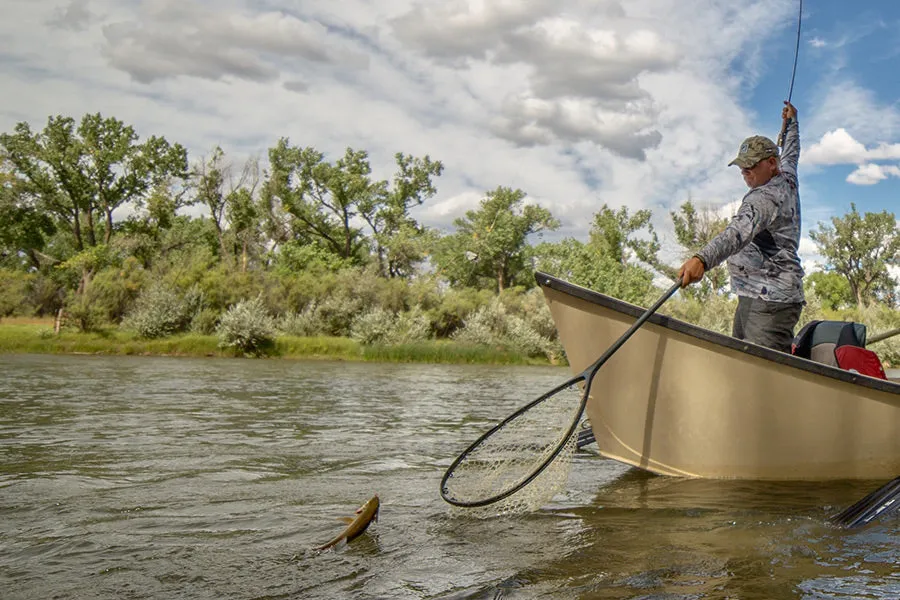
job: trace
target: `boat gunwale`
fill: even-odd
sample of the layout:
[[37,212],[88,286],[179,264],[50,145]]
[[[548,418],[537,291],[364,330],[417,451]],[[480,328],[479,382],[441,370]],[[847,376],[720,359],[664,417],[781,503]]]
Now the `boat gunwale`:
[[[900,383],[880,379],[854,373],[835,367],[774,350],[691,324],[666,315],[655,313],[647,320],[656,325],[711,343],[803,371],[889,393],[900,394]],[[640,317],[646,309],[564,280],[542,272],[536,272],[535,277],[539,286],[549,288],[563,293],[635,318]]]

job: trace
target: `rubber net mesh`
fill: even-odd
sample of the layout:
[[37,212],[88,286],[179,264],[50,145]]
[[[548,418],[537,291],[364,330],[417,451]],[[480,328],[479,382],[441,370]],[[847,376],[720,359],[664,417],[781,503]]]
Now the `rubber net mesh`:
[[[551,457],[552,453],[565,438],[567,432],[578,415],[581,398],[581,387],[577,385],[561,390],[508,422],[471,451],[457,466],[445,485],[445,494],[459,502],[478,502],[501,494],[520,485]],[[515,514],[533,511],[547,504],[554,496],[565,488],[577,443],[578,429],[574,430],[559,453],[537,477],[504,499],[479,507],[453,507],[454,514],[481,518]]]

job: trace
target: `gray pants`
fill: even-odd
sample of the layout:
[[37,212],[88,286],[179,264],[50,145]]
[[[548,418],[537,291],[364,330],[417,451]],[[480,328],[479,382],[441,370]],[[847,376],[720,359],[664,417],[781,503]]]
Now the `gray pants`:
[[784,352],[790,353],[794,335],[793,329],[799,320],[802,309],[802,303],[786,303],[765,301],[760,299],[739,296],[739,301],[734,317],[732,335],[733,337]]

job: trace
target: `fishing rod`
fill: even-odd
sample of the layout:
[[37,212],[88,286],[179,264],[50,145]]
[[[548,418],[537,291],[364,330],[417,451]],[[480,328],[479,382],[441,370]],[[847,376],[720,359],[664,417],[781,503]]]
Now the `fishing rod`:
[[[801,37],[802,17],[802,8],[803,4],[802,0],[799,0],[799,6],[797,24],[797,30],[795,52],[788,96],[787,101],[790,104],[795,81]],[[778,145],[783,147],[784,138],[788,124],[790,123],[790,117],[784,121],[778,141]]]

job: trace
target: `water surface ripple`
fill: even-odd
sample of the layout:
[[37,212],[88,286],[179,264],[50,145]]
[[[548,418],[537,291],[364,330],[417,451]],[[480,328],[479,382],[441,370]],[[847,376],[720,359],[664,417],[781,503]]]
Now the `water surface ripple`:
[[[452,515],[437,493],[440,477],[454,456],[488,427],[530,398],[569,377],[560,368],[359,364],[339,362],[72,356],[0,356],[0,597],[7,599],[88,598],[436,598],[807,599],[900,598],[900,520],[894,518],[854,533],[830,527],[826,518],[881,482],[777,483],[690,480],[649,476],[587,452],[578,453],[568,489],[546,508],[527,517],[481,521]],[[382,499],[381,520],[351,544],[321,553],[309,549],[332,538],[343,526],[336,518],[349,515],[375,492]]]

